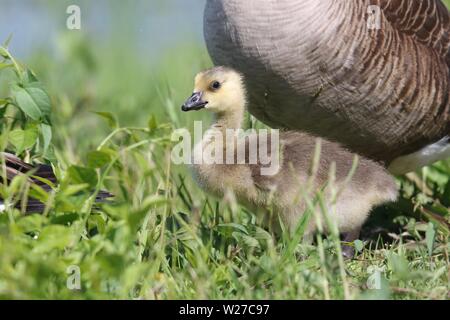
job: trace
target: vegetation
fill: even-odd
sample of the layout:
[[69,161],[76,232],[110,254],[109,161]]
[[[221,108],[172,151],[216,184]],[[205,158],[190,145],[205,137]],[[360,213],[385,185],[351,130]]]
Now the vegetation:
[[[0,298],[9,299],[307,299],[450,299],[449,239],[450,205],[450,160],[397,179],[401,187],[401,197],[397,203],[376,210],[364,231],[364,240],[353,243],[358,252],[355,260],[343,261],[339,252],[340,242],[337,236],[317,237],[315,246],[301,244],[302,228],[295,234],[276,236],[257,224],[255,215],[228,199],[216,199],[199,190],[185,166],[174,166],[170,160],[172,130],[185,127],[191,129],[199,114],[181,114],[179,106],[190,93],[194,73],[211,65],[206,53],[201,47],[181,43],[155,65],[147,64],[123,46],[119,48],[93,44],[88,37],[68,32],[61,37],[58,59],[38,51],[26,64],[16,61],[10,53],[14,38],[0,48],[0,76],[1,150],[9,150],[34,163],[51,163],[61,183],[49,194],[37,187],[30,187],[22,177],[0,188],[5,204],[13,205],[20,195],[33,195],[48,204],[44,215],[26,215],[11,206],[0,216]],[[93,193],[105,188],[115,195],[114,201],[100,206],[93,204]],[[78,270],[81,288],[76,290]]]

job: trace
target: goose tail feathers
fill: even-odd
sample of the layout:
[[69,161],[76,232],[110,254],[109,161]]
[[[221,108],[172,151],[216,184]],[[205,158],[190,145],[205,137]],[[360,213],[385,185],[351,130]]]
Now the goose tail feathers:
[[[57,185],[57,179],[51,166],[43,164],[34,166],[23,161],[14,155],[5,152],[1,152],[0,155],[1,162],[3,166],[2,171],[7,174],[4,178],[0,177],[0,183],[3,181],[9,183],[17,176],[22,175],[28,175],[28,181],[32,184],[37,185],[47,192],[52,190],[47,181]],[[38,200],[31,197],[28,197],[25,204],[23,201],[19,201],[14,204],[14,207],[25,213],[43,213],[46,208],[46,204]],[[106,203],[115,196],[109,192],[104,190],[99,190],[96,195],[95,203]],[[0,195],[0,213],[8,209],[9,209]]]

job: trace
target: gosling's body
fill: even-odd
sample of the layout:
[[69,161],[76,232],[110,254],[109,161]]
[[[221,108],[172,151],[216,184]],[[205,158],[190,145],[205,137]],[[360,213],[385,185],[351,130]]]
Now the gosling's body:
[[[387,202],[395,201],[397,197],[397,187],[394,180],[385,169],[378,164],[365,158],[359,158],[357,167],[351,179],[347,180],[351,173],[355,155],[337,144],[300,132],[289,131],[280,133],[280,166],[278,171],[275,175],[269,176],[261,175],[261,164],[209,164],[193,165],[192,170],[197,181],[204,190],[220,198],[226,197],[227,193],[232,192],[238,201],[254,212],[262,214],[265,222],[274,225],[279,217],[287,227],[293,231],[307,208],[302,193],[309,187],[308,197],[313,198],[318,191],[325,189],[325,200],[328,211],[342,233],[358,232],[366,220],[372,208]],[[212,138],[214,131],[226,127],[217,126],[222,119],[218,119],[205,139],[196,146],[194,154],[202,152],[212,144],[220,142]],[[340,192],[336,200],[332,200],[330,187],[326,187],[329,181],[332,163],[336,164],[336,180],[333,187]],[[317,172],[312,176],[311,170],[318,142],[321,147],[320,161]],[[313,218],[307,232],[309,235],[317,229]],[[248,155],[248,142],[242,138],[237,143],[246,145],[246,150]],[[255,141],[259,138],[256,133],[247,138]],[[272,217],[276,220],[267,220]]]
[[[359,164],[351,180],[347,179],[351,172],[355,155],[337,144],[300,132],[289,131],[280,133],[280,161],[279,170],[273,175],[261,175],[262,164],[201,164],[193,165],[194,174],[202,189],[222,198],[229,192],[233,192],[239,202],[258,212],[265,212],[267,219],[269,212],[275,213],[274,218],[280,217],[284,224],[291,230],[295,228],[306,209],[306,203],[301,193],[306,191],[311,198],[319,191],[324,190],[325,201],[332,219],[343,233],[358,231],[367,218],[372,207],[395,200],[397,196],[397,186],[393,179],[382,166],[365,158],[359,158]],[[263,139],[256,132],[245,138],[235,135],[233,143],[216,138],[226,136],[226,129],[240,129],[246,104],[244,86],[240,75],[230,69],[216,68],[200,74],[196,79],[195,93],[183,108],[187,112],[191,105],[203,104],[202,108],[210,109],[215,115],[215,122],[204,138],[194,149],[194,157],[199,157],[206,149],[210,149],[220,143],[226,153],[228,148],[232,148],[234,155],[239,149],[238,145],[244,144],[247,156],[252,140]],[[332,191],[328,183],[333,162],[336,167],[335,182],[333,186],[340,192],[336,199],[331,196]],[[315,152],[319,140],[321,148],[319,167],[312,177],[311,171]],[[317,229],[313,218],[308,230],[309,235]],[[218,90],[211,90],[211,83],[222,83]]]

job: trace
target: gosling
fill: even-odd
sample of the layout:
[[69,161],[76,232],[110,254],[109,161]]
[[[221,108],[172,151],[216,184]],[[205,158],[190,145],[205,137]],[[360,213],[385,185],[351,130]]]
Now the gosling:
[[[216,67],[197,74],[195,81],[194,93],[182,106],[182,111],[207,110],[214,114],[214,122],[202,141],[196,145],[193,151],[193,158],[202,159],[208,150],[220,154],[219,158],[231,153],[235,161],[232,165],[228,161],[201,163],[195,161],[192,167],[195,179],[204,190],[220,198],[232,193],[240,203],[257,213],[267,223],[273,224],[280,220],[288,230],[294,231],[308,207],[305,198],[305,192],[312,196],[322,191],[329,218],[344,235],[344,241],[351,242],[358,238],[362,226],[368,217],[373,207],[397,200],[398,188],[393,178],[384,167],[368,159],[355,155],[338,144],[303,133],[292,131],[282,131],[279,135],[279,159],[278,170],[270,175],[261,174],[268,165],[259,161],[250,163],[251,152],[257,153],[261,150],[250,150],[253,141],[267,141],[270,137],[255,133],[242,136],[237,130],[242,128],[247,102],[247,95],[243,77],[238,71],[225,67]],[[318,219],[310,219],[306,232],[305,238],[309,239],[318,229]],[[237,150],[246,150],[245,163],[237,162]],[[333,193],[329,183],[331,168],[334,168],[334,188],[339,191]],[[344,246],[344,256],[353,256],[353,248]],[[270,145],[267,149],[272,160],[276,157]],[[230,130],[234,128],[236,133],[232,139],[228,139]],[[355,157],[359,157],[358,166],[354,169]],[[324,221],[322,231],[329,232]],[[318,142],[320,146],[320,154],[317,158]],[[314,169],[314,158],[316,165]]]

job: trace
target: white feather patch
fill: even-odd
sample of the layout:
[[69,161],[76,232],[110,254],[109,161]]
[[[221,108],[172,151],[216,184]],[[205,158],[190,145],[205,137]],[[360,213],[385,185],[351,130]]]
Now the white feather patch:
[[388,169],[391,173],[397,175],[404,174],[415,171],[425,166],[430,165],[438,161],[446,159],[450,157],[450,137],[448,136],[433,144],[429,145],[415,153],[397,158],[391,164]]

